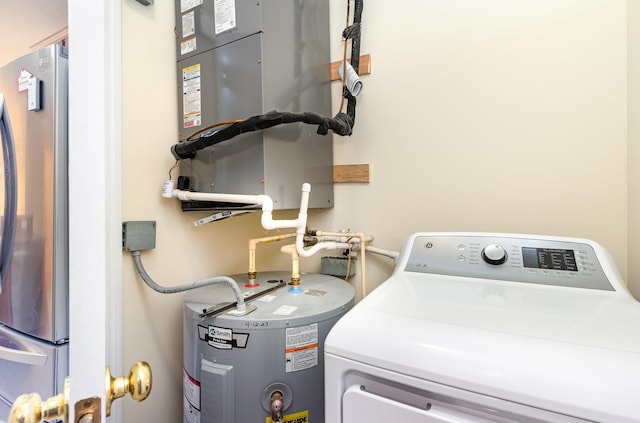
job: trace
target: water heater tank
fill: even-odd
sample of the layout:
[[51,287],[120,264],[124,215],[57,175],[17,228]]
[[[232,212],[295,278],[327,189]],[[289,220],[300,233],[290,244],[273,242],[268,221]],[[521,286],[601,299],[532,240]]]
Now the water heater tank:
[[[335,277],[318,274],[302,274],[301,279],[302,292],[294,293],[284,286],[251,302],[257,309],[249,314],[239,317],[226,313],[211,317],[200,317],[204,310],[218,304],[235,301],[228,285],[215,285],[193,291],[187,295],[184,310],[184,423],[272,422],[272,406],[282,405],[283,422],[324,422],[324,341],[330,329],[354,305],[354,289],[349,283]],[[249,282],[246,275],[232,276],[242,288],[244,296],[250,296],[291,277],[289,272],[266,272],[258,275],[259,288],[242,287]]]

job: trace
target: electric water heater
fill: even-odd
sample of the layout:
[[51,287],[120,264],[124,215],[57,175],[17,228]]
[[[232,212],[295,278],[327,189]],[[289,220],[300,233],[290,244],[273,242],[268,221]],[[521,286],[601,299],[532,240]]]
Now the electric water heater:
[[[185,299],[183,324],[184,360],[183,386],[184,423],[306,422],[324,423],[324,341],[334,324],[353,307],[355,294],[353,287],[347,282],[332,276],[317,274],[301,274],[300,290],[293,291],[286,285],[251,302],[257,309],[243,316],[234,315],[232,310],[213,316],[201,315],[209,308],[234,301],[234,296],[228,286],[220,284],[188,292]],[[240,285],[244,296],[254,295],[290,278],[290,272],[260,272],[256,280],[260,286],[248,288],[244,284],[249,282],[246,274],[232,276]]]

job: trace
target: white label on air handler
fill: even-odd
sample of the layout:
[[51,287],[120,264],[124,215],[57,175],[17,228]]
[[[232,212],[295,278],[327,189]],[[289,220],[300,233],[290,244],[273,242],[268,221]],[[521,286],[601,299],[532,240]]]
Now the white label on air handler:
[[314,367],[318,365],[318,323],[314,324],[286,329],[286,343],[285,352],[286,360],[285,371],[289,373]]
[[217,35],[221,33],[232,29],[236,27],[236,11],[235,0],[215,0],[214,5],[215,27],[215,34]]
[[181,0],[181,12],[183,13],[195,7],[203,4],[203,0]]
[[201,112],[201,72],[200,63],[192,66],[187,67],[182,70],[183,75],[182,91],[183,89],[183,128],[189,128],[201,125]]
[[195,11],[190,11],[182,16],[182,38],[185,38],[191,35],[195,34]]
[[181,44],[181,55],[183,55],[187,54],[196,50],[197,46],[197,41],[195,36],[192,37],[182,41]]

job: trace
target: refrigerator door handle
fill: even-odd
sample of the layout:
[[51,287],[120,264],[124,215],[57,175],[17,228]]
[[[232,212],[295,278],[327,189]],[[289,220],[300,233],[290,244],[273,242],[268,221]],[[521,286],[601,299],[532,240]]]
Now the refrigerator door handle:
[[16,154],[14,141],[6,103],[4,95],[0,93],[0,133],[2,140],[2,151],[4,162],[5,192],[4,217],[0,242],[0,294],[2,291],[2,286],[10,266],[13,250],[13,246],[15,235],[15,226],[17,207],[17,187]]
[[19,350],[0,346],[0,360],[5,360],[18,363],[30,365],[40,366],[44,366],[47,361],[47,355],[35,352]]

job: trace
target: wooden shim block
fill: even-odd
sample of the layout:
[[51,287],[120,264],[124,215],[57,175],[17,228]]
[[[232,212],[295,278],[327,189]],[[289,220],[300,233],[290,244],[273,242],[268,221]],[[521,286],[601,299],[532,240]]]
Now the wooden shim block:
[[[359,76],[366,75],[371,73],[371,54],[368,54],[360,56],[359,71]],[[342,62],[342,60],[334,62],[331,63],[331,81],[340,80],[338,73],[338,68]],[[351,61],[348,59],[349,63]]]
[[357,164],[353,165],[333,165],[333,183],[369,183],[369,164]]

